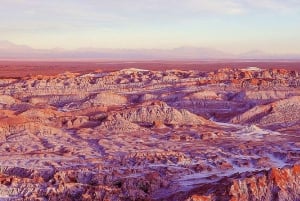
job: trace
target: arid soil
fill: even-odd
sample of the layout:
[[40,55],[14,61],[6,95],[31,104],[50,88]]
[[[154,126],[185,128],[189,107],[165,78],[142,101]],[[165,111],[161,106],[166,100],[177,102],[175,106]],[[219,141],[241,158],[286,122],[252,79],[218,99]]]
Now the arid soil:
[[114,71],[129,68],[141,68],[149,70],[173,70],[171,69],[187,70],[212,71],[228,67],[233,68],[245,68],[251,66],[257,66],[268,69],[277,68],[277,69],[300,70],[300,60],[265,60],[222,60],[200,61],[150,61],[121,61],[112,60],[114,61],[105,60],[93,61],[89,60],[85,61],[66,61],[62,60],[52,61],[22,61],[0,60],[0,77],[22,77],[30,75],[55,75],[66,72],[79,73],[87,73],[93,71],[105,71],[103,72]]
[[174,70],[164,70],[131,68],[116,70],[69,72],[56,75],[52,73],[40,75],[8,74],[3,73],[0,82],[0,200],[111,200],[115,201],[142,200],[204,201],[215,200],[254,200],[300,200],[300,73],[295,65],[289,68],[230,68]]

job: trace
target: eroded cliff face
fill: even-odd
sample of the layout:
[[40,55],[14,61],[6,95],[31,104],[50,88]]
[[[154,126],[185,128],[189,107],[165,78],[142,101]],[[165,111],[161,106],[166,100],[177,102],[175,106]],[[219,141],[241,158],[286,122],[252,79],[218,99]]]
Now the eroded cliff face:
[[[206,193],[204,193],[208,195],[201,195],[204,190],[203,188],[199,188],[200,193],[198,195],[197,190],[199,189],[193,189],[187,197],[186,201],[203,201],[205,200],[210,201],[219,200],[242,201],[267,200],[272,200],[276,201],[285,200],[300,200],[299,190],[300,191],[299,183],[300,184],[300,165],[294,165],[296,166],[281,168],[282,169],[274,168],[269,170],[253,172],[249,172],[241,174],[235,174],[228,178],[225,178],[217,182],[210,185],[204,185]],[[177,200],[174,196],[171,200]]]
[[299,106],[300,89],[299,72],[280,69],[267,70],[254,68],[246,69],[228,69],[211,72],[170,70],[166,71],[151,71],[139,69],[128,69],[112,72],[93,72],[86,74],[77,74],[67,73],[55,76],[40,76],[0,80],[0,200],[179,200],[297,200],[299,192],[300,127]]

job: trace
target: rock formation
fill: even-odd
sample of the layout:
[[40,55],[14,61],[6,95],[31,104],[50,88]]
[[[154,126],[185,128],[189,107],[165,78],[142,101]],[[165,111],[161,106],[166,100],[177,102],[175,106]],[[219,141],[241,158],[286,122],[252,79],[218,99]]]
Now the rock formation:
[[158,200],[198,201],[219,200],[299,200],[300,173],[299,169],[300,149],[300,115],[300,74],[296,71],[281,69],[269,69],[251,68],[241,69],[227,68],[210,72],[198,70],[176,70],[154,71],[130,68],[112,72],[66,73],[55,76],[32,76],[0,79],[0,200]]

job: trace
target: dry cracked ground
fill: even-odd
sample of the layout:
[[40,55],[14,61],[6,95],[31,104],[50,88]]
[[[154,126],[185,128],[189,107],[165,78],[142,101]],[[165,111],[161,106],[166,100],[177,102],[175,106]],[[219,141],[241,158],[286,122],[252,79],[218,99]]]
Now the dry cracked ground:
[[300,199],[300,73],[292,70],[276,69],[261,69],[252,67],[245,69],[222,69],[212,72],[205,72],[198,70],[183,71],[179,70],[153,71],[138,69],[128,69],[112,72],[93,72],[86,74],[66,73],[55,76],[36,76],[17,78],[0,78],[0,200],[103,200],[107,201],[148,200],[200,201],[219,200],[295,201]]

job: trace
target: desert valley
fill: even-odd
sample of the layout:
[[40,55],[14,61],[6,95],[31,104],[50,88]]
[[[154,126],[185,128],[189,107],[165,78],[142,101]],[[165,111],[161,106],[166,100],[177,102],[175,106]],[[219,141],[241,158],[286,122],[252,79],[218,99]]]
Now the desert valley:
[[300,0],[77,0],[0,0],[0,201],[300,201]]
[[[300,73],[296,63],[292,68],[288,67],[262,65],[257,67],[247,64],[236,66],[211,64],[219,68],[181,68],[172,66],[168,68],[149,68],[150,64],[141,64],[127,64],[117,69],[109,69],[94,67],[83,72],[65,69],[61,72],[43,73],[29,73],[24,71],[19,73],[8,67],[2,74],[0,84],[0,200],[113,200],[117,201],[138,200],[211,201],[236,200],[300,200]],[[56,68],[48,68],[48,72]]]

